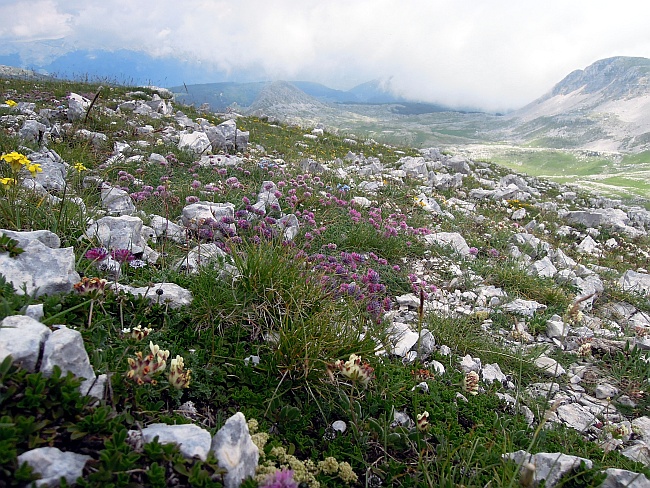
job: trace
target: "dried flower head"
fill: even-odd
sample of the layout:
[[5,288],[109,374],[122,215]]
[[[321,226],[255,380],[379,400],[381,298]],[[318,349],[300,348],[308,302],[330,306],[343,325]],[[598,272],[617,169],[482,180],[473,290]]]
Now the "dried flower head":
[[107,282],[105,279],[101,279],[96,277],[91,278],[83,277],[80,282],[74,284],[73,287],[76,292],[82,295],[89,295],[93,297],[104,295],[105,289]]
[[416,425],[418,430],[421,431],[425,431],[428,429],[429,425],[428,419],[430,414],[427,410],[416,416]]
[[126,377],[133,380],[139,385],[146,383],[156,384],[158,382],[152,377],[166,369],[166,361],[169,356],[169,351],[165,350],[161,350],[159,346],[153,344],[150,340],[150,353],[146,356],[141,352],[137,352],[135,358],[128,358],[129,368]]
[[466,374],[463,383],[463,390],[468,393],[472,395],[478,395],[478,389],[479,375],[475,371],[471,371]]
[[435,379],[435,374],[433,373],[428,369],[418,369],[416,370],[412,370],[411,373],[414,377],[415,379],[420,380],[426,380]]
[[587,357],[591,356],[591,343],[589,342],[585,342],[579,346],[578,351],[577,351],[579,356],[583,357]]

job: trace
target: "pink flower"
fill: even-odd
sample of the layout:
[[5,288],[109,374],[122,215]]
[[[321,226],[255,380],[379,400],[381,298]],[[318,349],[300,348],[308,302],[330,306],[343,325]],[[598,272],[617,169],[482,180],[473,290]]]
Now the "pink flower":
[[293,471],[285,468],[284,469],[275,471],[275,472],[267,477],[259,486],[261,488],[298,488],[298,484],[293,478]]
[[126,249],[116,249],[111,251],[111,257],[116,261],[123,263],[133,261],[135,257],[130,250]]
[[94,248],[90,249],[85,253],[84,257],[92,261],[102,261],[108,257],[108,249],[101,247],[103,248]]

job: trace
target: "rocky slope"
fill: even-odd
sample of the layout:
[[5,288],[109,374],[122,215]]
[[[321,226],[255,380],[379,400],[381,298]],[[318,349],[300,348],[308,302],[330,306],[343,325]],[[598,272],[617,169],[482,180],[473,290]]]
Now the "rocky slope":
[[638,152],[650,148],[650,60],[645,58],[614,57],[597,61],[583,70],[577,70],[571,73],[560,82],[547,94],[508,116],[511,126],[507,133],[516,140],[541,146],[579,148],[604,151]]
[[[100,102],[94,109],[109,122],[92,132],[81,127],[92,101],[70,92],[65,106],[47,96],[44,108],[23,100],[3,106],[2,128],[28,145],[42,145],[27,155],[42,171],[24,177],[21,183],[55,208],[60,203],[67,173],[81,172],[71,159],[66,161],[50,148],[63,135],[69,143],[103,148],[101,169],[120,169],[113,181],[98,171],[83,180],[98,217],[80,223],[85,238],[106,248],[97,268],[124,280],[115,252],[122,250],[142,257],[140,265],[163,266],[160,252],[177,243],[187,255],[171,267],[198,274],[203,266],[227,264],[227,236],[248,239],[249,223],[264,222],[269,235],[279,236],[287,243],[305,244],[320,232],[320,216],[327,211],[332,225],[345,218],[356,224],[367,217],[383,243],[404,233],[427,247],[417,256],[403,254],[391,265],[407,269],[415,292],[388,297],[395,307],[383,315],[390,342],[378,355],[386,361],[398,357],[397,367],[409,369],[415,364],[426,365],[431,376],[412,386],[422,392],[422,403],[436,383],[456,388],[454,377],[463,376],[463,387],[445,410],[495,392],[502,401],[500,415],[522,414],[531,426],[566,426],[603,448],[650,467],[650,424],[644,391],[647,377],[618,378],[604,373],[607,357],[623,355],[640,371],[647,364],[650,324],[647,301],[650,288],[648,236],[650,212],[615,201],[581,195],[556,184],[504,172],[492,165],[443,154],[434,147],[390,160],[385,154],[395,149],[381,146],[381,156],[363,156],[377,144],[345,139],[343,147],[353,149],[332,160],[272,156],[275,147],[264,147],[237,128],[247,120],[215,122],[190,117],[150,89]],[[44,374],[55,366],[83,377],[95,377],[80,334],[62,326],[53,332],[44,323],[43,305],[33,307],[4,319],[0,332],[0,360],[10,355]],[[60,249],[60,237],[47,230],[27,233],[3,230],[24,252],[12,256],[7,242],[2,249],[0,268],[17,289],[26,282],[24,291],[40,299],[38,292],[68,293],[79,286],[73,247]],[[526,385],[495,362],[482,361],[478,350],[473,354],[452,350],[446,341],[454,340],[418,326],[418,313],[457,321],[472,317],[487,336],[499,338],[511,353],[539,349],[534,362],[540,381]],[[514,451],[504,456],[528,467],[532,482],[554,486],[567,473],[592,466],[592,459],[554,453]],[[191,434],[176,426],[153,424],[141,429],[135,452],[157,435],[161,443],[183,443],[182,456],[206,459],[216,442],[204,428],[194,424],[196,451],[189,450]],[[146,198],[147,174],[173,165],[174,177],[165,176],[158,191],[178,198],[178,209],[166,216],[146,214],[139,207]],[[170,309],[195,306],[200,297],[172,283],[151,283],[141,289],[119,285],[127,294],[144,296],[154,304],[164,298]],[[257,445],[253,446],[241,413],[231,417],[247,447],[230,447],[242,465],[219,464],[236,479],[226,486],[234,486],[257,470]],[[537,288],[552,282],[551,290],[570,286],[576,295],[567,311],[559,307],[567,298],[520,293],[512,283],[512,274],[522,283],[531,278]],[[191,159],[191,171],[209,170],[213,183],[204,186],[199,180],[174,187],[174,179],[188,170],[175,157],[183,152]],[[607,486],[647,487],[647,478],[631,471],[607,470]],[[297,146],[308,155],[333,136],[317,129],[282,148],[283,152]],[[38,448],[23,452],[20,457],[42,473],[52,448]],[[217,201],[199,201],[199,197],[214,200],[214,189],[246,186],[246,206],[224,189]],[[414,413],[390,411],[399,428],[415,430]],[[82,459],[70,482],[99,457],[96,446]],[[75,372],[80,362],[59,348],[73,343],[88,372]],[[345,259],[373,262],[372,253],[359,249]],[[295,175],[301,196],[281,191]],[[207,235],[211,237],[190,251],[189,235]],[[426,227],[411,228],[401,213],[426,221]],[[379,273],[366,274],[368,283],[381,288]],[[260,172],[265,181],[247,180],[251,171]],[[347,273],[343,263],[335,266],[338,277]],[[105,396],[102,384],[90,395]],[[309,252],[337,248],[328,243]],[[200,190],[190,195],[181,193],[180,188]],[[160,147],[170,150],[166,157],[156,152]],[[120,121],[128,130],[111,129]],[[331,239],[348,239],[335,232]],[[351,227],[350,235],[363,227]],[[227,276],[237,269],[224,269]]]

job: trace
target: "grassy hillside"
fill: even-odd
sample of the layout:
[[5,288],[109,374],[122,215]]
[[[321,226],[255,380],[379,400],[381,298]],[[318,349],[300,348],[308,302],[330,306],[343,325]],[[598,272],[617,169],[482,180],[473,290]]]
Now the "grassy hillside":
[[[148,242],[161,255],[158,261],[135,267],[123,261],[119,283],[145,287],[157,282],[175,283],[193,292],[192,305],[171,309],[162,294],[153,302],[116,292],[109,282],[99,293],[30,297],[0,279],[0,318],[23,313],[28,304],[43,303],[45,325],[62,324],[81,332],[95,372],[110,375],[110,392],[97,402],[80,396],[72,376],[32,374],[5,361],[0,366],[0,486],[22,486],[37,478],[27,466],[18,464],[16,456],[35,447],[50,446],[91,455],[79,486],[222,486],[221,471],[212,455],[205,461],[182,458],[177,447],[152,442],[136,448],[127,441],[127,432],[156,422],[199,425],[214,434],[233,413],[243,411],[261,455],[258,476],[243,487],[272,486],[263,480],[278,467],[290,467],[301,487],[374,486],[416,487],[488,486],[511,487],[520,485],[520,466],[501,457],[520,448],[533,452],[561,452],[592,459],[594,468],[580,467],[561,487],[597,486],[608,466],[650,474],[650,469],[600,445],[614,427],[584,433],[549,420],[559,407],[529,393],[531,385],[551,381],[533,362],[546,350],[562,365],[588,365],[635,402],[627,407],[610,398],[630,419],[649,413],[650,397],[645,393],[650,366],[640,350],[598,350],[589,355],[554,347],[544,340],[547,321],[556,313],[568,320],[577,292],[573,285],[531,275],[508,255],[512,236],[522,230],[509,216],[522,207],[540,224],[539,237],[578,259],[581,265],[607,267],[613,275],[648,265],[649,238],[628,239],[611,231],[595,237],[601,245],[611,236],[620,242],[619,250],[592,256],[577,255],[576,236],[555,233],[565,223],[543,206],[563,192],[556,184],[540,184],[541,197],[533,202],[478,202],[475,215],[453,203],[482,184],[476,174],[466,177],[462,189],[427,190],[446,213],[429,213],[421,201],[424,180],[392,174],[402,156],[418,156],[416,149],[358,140],[355,144],[329,132],[315,139],[304,137],[305,130],[244,117],[236,120],[239,129],[250,131],[251,144],[235,165],[201,167],[198,155],[179,149],[173,138],[180,128],[171,116],[154,117],[114,111],[134,88],[106,87],[85,121],[75,121],[47,145],[69,164],[67,184],[60,203],[44,206],[42,197],[8,181],[0,187],[0,228],[15,230],[49,229],[74,250],[78,271],[88,278],[111,279],[107,272],[95,266],[92,252],[99,244],[84,234],[89,221],[102,216],[97,191],[83,182],[88,175],[127,190],[146,224],[154,213],[176,222],[189,201],[232,202],[236,219],[219,223],[235,230],[218,239],[186,228],[186,243],[162,237]],[[7,80],[0,85],[0,100],[35,102],[36,109],[57,108],[71,91],[94,96],[97,85]],[[138,385],[129,374],[129,360],[149,352],[148,342],[185,359],[186,388],[175,389],[165,372]],[[527,319],[500,308],[476,307],[457,314],[453,300],[470,297],[480,284],[500,287],[512,298],[540,301],[547,309]],[[431,331],[437,343],[430,356],[410,362],[381,350],[391,349],[388,328],[394,318]],[[222,274],[223,262],[202,267],[193,275],[174,266],[193,246],[217,243],[236,272],[234,277]],[[605,320],[607,303],[624,302],[650,313],[647,299],[621,290],[606,276],[606,287],[589,315]],[[39,147],[18,140],[11,107],[1,108],[0,153],[27,153]],[[458,366],[467,354],[500,366],[508,380],[477,383]],[[472,259],[460,259],[449,247],[427,246],[420,236],[433,232],[460,232],[473,249]],[[267,182],[272,182],[279,207],[253,219],[250,207]],[[293,213],[301,222],[297,237],[287,241],[275,226],[283,213]],[[378,158],[385,170],[369,177],[357,174],[366,157]],[[77,134],[78,128],[105,133],[107,141],[96,146]],[[131,158],[109,161],[117,141],[132,146]],[[495,181],[511,171],[486,163],[480,170]],[[570,164],[559,152],[539,172]],[[399,305],[396,298],[412,292],[419,306]],[[300,165],[307,158],[326,166],[310,173]],[[1,177],[24,179],[3,162]],[[618,340],[632,339],[636,330],[623,325]],[[376,194],[362,190],[362,181],[378,183]],[[523,322],[532,339],[526,343],[516,325]],[[164,156],[164,163],[147,163],[152,151]],[[191,107],[175,106],[195,120],[199,114]],[[446,313],[434,307],[438,300],[453,304]],[[332,429],[335,421],[345,421],[345,433]],[[587,201],[589,195],[581,194],[572,209]],[[199,115],[211,123],[221,123],[214,115]],[[623,163],[646,165],[642,156]],[[71,199],[78,196],[87,204],[84,210]],[[367,197],[369,206],[360,205],[353,197]],[[6,242],[0,252],[18,251]],[[567,388],[567,375],[554,381]],[[591,395],[597,382],[584,382]],[[532,156],[525,167],[536,167]]]

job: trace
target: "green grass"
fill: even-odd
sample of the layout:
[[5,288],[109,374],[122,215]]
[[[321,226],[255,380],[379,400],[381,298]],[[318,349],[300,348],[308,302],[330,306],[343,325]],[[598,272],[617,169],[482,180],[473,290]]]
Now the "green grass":
[[[386,486],[518,486],[518,466],[503,461],[502,454],[520,449],[581,455],[594,460],[594,470],[582,470],[563,486],[596,486],[600,470],[611,466],[650,474],[650,470],[613,452],[606,453],[579,432],[541,421],[548,404],[523,394],[527,385],[546,380],[531,363],[544,347],[515,343],[507,333],[520,318],[493,309],[464,315],[423,310],[422,323],[451,354],[432,353],[447,371],[439,375],[426,360],[407,364],[401,358],[374,353],[387,345],[388,307],[396,320],[413,320],[418,312],[396,309],[395,297],[418,290],[410,275],[418,265],[441,293],[472,292],[478,283],[466,276],[471,270],[482,284],[500,287],[510,296],[539,301],[549,308],[526,322],[530,333],[541,340],[551,314],[564,315],[576,296],[574,288],[530,275],[507,256],[511,235],[522,230],[510,221],[508,210],[525,206],[531,217],[545,222],[550,234],[537,236],[585,263],[613,266],[620,271],[631,265],[647,267],[648,238],[631,241],[603,231],[598,241],[614,236],[621,241],[620,249],[601,258],[581,258],[573,252],[571,238],[556,238],[553,231],[563,222],[527,202],[477,203],[482,222],[451,209],[453,218],[427,213],[415,203],[422,180],[386,178],[377,194],[366,195],[355,189],[361,179],[352,173],[345,180],[331,173],[307,174],[299,167],[305,157],[337,167],[350,150],[378,158],[389,172],[402,155],[417,155],[417,150],[363,141],[353,147],[331,132],[315,141],[302,137],[308,130],[246,117],[237,119],[238,128],[250,131],[252,145],[236,167],[200,168],[196,156],[162,140],[161,133],[175,122],[170,118],[152,119],[132,114],[122,118],[104,114],[102,107],[114,109],[133,87],[106,86],[86,122],[75,122],[62,139],[49,144],[68,164],[82,163],[88,171],[69,171],[62,203],[50,204],[16,186],[0,188],[0,228],[19,230],[50,229],[75,251],[77,270],[88,277],[109,277],[83,255],[97,244],[83,237],[88,218],[100,218],[98,193],[83,184],[84,177],[93,175],[135,194],[150,186],[151,194],[135,201],[139,216],[158,214],[176,221],[187,202],[196,199],[234,204],[236,235],[217,241],[236,273],[224,273],[221,262],[204,266],[195,274],[186,274],[170,266],[195,246],[214,241],[188,228],[184,245],[162,238],[148,244],[163,255],[159,261],[137,269],[124,265],[120,283],[142,286],[156,282],[172,282],[192,291],[193,305],[179,309],[110,291],[92,298],[75,293],[37,298],[18,294],[11,285],[0,279],[0,318],[23,313],[28,304],[43,303],[45,324],[65,324],[80,331],[96,374],[110,374],[110,395],[93,405],[77,393],[78,380],[58,374],[48,378],[2,362],[0,372],[0,486],[21,486],[34,478],[30,470],[16,462],[17,455],[42,444],[90,454],[94,458],[79,485],[91,486],[222,486],[215,458],[203,462],[183,459],[176,447],[150,443],[137,452],[126,442],[126,431],[154,423],[197,423],[214,434],[236,411],[257,422],[257,440],[266,460],[275,464],[319,463],[329,457],[350,465],[358,479],[351,486],[370,486],[377,477]],[[161,373],[157,383],[137,384],[127,377],[128,359],[147,352],[149,341],[182,358],[192,373],[188,388],[176,390]],[[625,393],[639,399],[631,414],[647,412],[648,400],[638,379],[649,375],[640,351],[591,358]],[[11,81],[3,85],[1,97],[37,103],[37,108],[46,108],[72,91],[93,95],[99,86],[57,81]],[[298,216],[301,230],[292,242],[285,242],[274,226],[281,211],[269,209],[262,219],[247,214],[247,202],[254,203],[264,181],[273,181],[278,187],[281,210]],[[487,364],[498,363],[516,389],[481,382],[479,395],[466,391],[458,360],[467,353]],[[460,261],[446,248],[427,248],[418,236],[425,230],[460,232],[479,253],[474,260]],[[523,154],[542,173],[576,164],[576,159],[555,151]],[[593,313],[610,301],[625,301],[647,311],[647,299],[621,292],[610,280]],[[336,361],[348,361],[351,354],[360,355],[368,383],[353,380],[337,368]],[[105,163],[117,141],[129,142],[144,161]],[[349,486],[340,473],[314,468],[308,486]],[[81,127],[107,134],[109,142],[97,148],[73,135]],[[537,413],[531,427],[521,413],[496,395],[505,391]],[[428,411],[428,429],[392,424],[396,410],[414,420]],[[20,150],[20,140],[0,130],[0,152]],[[434,195],[445,209],[450,197],[467,199],[467,195],[451,189]],[[469,137],[469,129],[437,129],[445,138]],[[137,136],[130,121],[160,129],[152,135]],[[193,420],[182,415],[178,409],[189,400],[198,410]],[[573,352],[554,352],[563,365],[579,361]],[[366,196],[372,201],[368,209],[349,204],[353,196]],[[151,151],[168,157],[165,165],[145,163]],[[581,174],[602,166],[602,161],[591,160],[576,168]],[[338,419],[346,422],[346,433],[332,436],[331,424]],[[462,193],[482,186],[480,180],[467,178]],[[152,329],[141,341],[124,329]],[[552,186],[540,199],[554,201],[560,190]],[[457,263],[465,275],[459,281],[449,265]],[[79,196],[88,206],[84,213],[71,200]],[[490,165],[496,179],[511,171]],[[193,118],[200,115],[190,107],[177,107]],[[211,114],[200,114],[214,124],[222,121]],[[136,140],[146,140],[151,146],[139,149]],[[0,251],[16,250],[8,242]],[[428,393],[415,386],[426,382]],[[641,158],[625,164],[644,164]],[[252,479],[243,486],[258,486]]]

